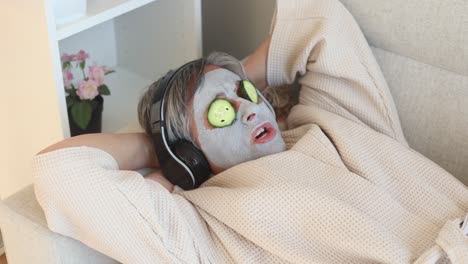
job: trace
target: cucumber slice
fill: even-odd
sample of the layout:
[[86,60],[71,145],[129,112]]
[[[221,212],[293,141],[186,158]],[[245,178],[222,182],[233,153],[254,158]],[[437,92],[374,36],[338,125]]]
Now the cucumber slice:
[[258,104],[258,95],[257,90],[254,84],[249,80],[242,80],[240,84],[241,94],[242,92],[242,97],[253,102],[253,103]]
[[213,126],[219,128],[230,126],[234,121],[236,117],[236,112],[234,107],[229,100],[219,98],[214,100],[210,105],[208,111],[208,116],[207,114],[208,122]]

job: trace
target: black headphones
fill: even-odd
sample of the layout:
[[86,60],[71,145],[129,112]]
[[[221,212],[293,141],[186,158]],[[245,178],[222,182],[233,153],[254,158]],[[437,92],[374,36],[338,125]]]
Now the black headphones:
[[153,146],[157,155],[159,163],[164,175],[172,184],[177,185],[186,190],[195,189],[210,177],[211,171],[210,165],[201,150],[187,140],[179,140],[171,144],[168,139],[167,127],[165,122],[166,100],[167,93],[178,73],[185,69],[192,67],[195,63],[200,63],[201,59],[187,63],[176,70],[170,71],[162,78],[152,101],[153,105],[151,111],[152,138]]
[[[165,123],[166,99],[167,93],[178,73],[186,69],[191,67],[197,63],[201,63],[203,59],[199,59],[187,63],[176,70],[171,70],[162,78],[155,94],[152,99],[151,118],[151,125],[152,127],[151,136],[154,148],[164,175],[172,184],[177,185],[186,190],[190,190],[198,187],[209,178],[211,171],[210,165],[201,150],[190,142],[186,140],[180,140],[171,144],[168,140],[167,128]],[[268,108],[275,114],[274,109],[261,93],[257,90],[258,94],[267,105]]]

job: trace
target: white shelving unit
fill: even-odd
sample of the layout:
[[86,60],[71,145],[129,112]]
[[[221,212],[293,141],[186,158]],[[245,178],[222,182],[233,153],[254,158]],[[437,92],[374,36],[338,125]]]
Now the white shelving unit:
[[75,53],[81,49],[89,52],[91,59],[101,65],[106,65],[117,72],[107,76],[105,82],[109,87],[112,95],[104,97],[103,132],[116,132],[137,121],[137,102],[143,90],[169,70],[202,55],[201,16],[201,0],[87,0],[87,12],[85,16],[59,26],[55,24],[53,2],[66,0],[38,0],[26,4],[22,1],[5,1],[0,3],[0,23],[5,25],[7,40],[5,50],[11,51],[4,55],[3,60],[9,62],[4,81],[5,87],[16,87],[8,90],[7,110],[20,108],[22,111],[7,112],[8,141],[15,142],[8,151],[11,156],[5,177],[0,178],[0,198],[8,196],[28,184],[32,181],[31,168],[27,165],[38,151],[55,142],[70,136],[60,58],[61,53]]
[[[136,109],[139,97],[144,89],[169,69],[185,62],[201,56],[201,34],[200,1],[172,0],[88,0],[88,13],[84,17],[56,28],[56,39],[58,43],[60,55],[64,52],[71,53],[83,49],[89,52],[93,60],[100,64],[110,65],[117,72],[106,77],[106,81],[113,95],[104,97],[103,132],[116,132],[136,120]],[[63,90],[63,86],[59,84],[57,88]],[[66,127],[63,134],[67,134]]]
[[[72,53],[82,49],[89,51],[92,58],[99,64],[108,65],[117,72],[107,76],[106,80],[112,94],[104,97],[103,132],[115,132],[122,129],[130,123],[135,123],[138,99],[145,88],[169,69],[185,62],[201,56],[201,33],[200,0],[169,0],[88,0],[88,12],[84,17],[56,28],[56,37],[61,55],[63,52]],[[63,86],[59,84],[57,88],[63,90]],[[68,131],[64,127],[64,135]]]
[[57,40],[61,40],[66,38],[104,22],[143,6],[149,3],[153,2],[158,0],[94,0],[92,1],[88,1],[87,12],[85,16],[72,22],[63,25],[57,26]]

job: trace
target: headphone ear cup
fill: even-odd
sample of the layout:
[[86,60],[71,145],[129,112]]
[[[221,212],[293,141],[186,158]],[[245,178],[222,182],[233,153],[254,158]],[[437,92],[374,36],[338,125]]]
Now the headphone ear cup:
[[194,188],[194,183],[191,176],[190,175],[183,166],[180,165],[175,159],[169,158],[165,160],[160,160],[161,167],[164,175],[171,183],[180,187],[185,190],[189,190]]
[[196,147],[190,142],[185,140],[181,140],[174,145],[173,151],[176,156],[185,163],[192,173],[195,179],[195,184],[194,188],[196,188],[208,179],[211,173],[211,169],[209,164],[205,156],[201,150]]

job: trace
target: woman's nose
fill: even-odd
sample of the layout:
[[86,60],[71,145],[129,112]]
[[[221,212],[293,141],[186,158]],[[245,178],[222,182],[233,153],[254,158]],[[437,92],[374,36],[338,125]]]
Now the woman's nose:
[[246,124],[253,121],[255,119],[256,113],[250,112],[252,113],[245,114],[242,118],[242,122],[245,124]]
[[243,98],[237,102],[239,103],[238,107],[238,110],[241,115],[241,122],[244,124],[248,124],[255,121],[258,109],[257,110],[257,105]]

